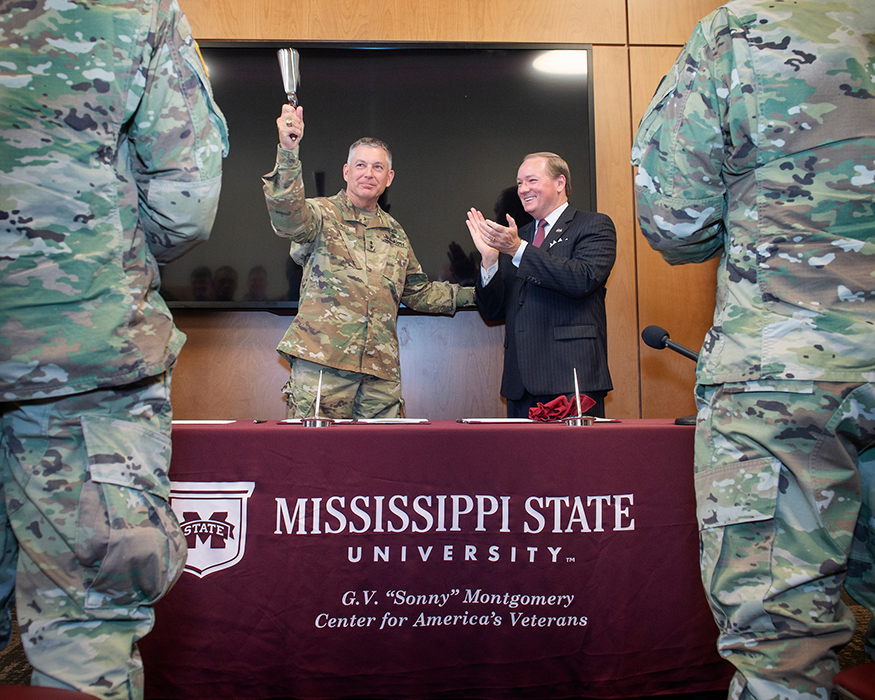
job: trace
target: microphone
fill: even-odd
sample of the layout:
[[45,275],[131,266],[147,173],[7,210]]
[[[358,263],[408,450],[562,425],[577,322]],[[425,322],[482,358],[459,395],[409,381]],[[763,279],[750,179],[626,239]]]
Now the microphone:
[[[682,345],[671,340],[668,331],[661,327],[654,325],[650,325],[642,331],[641,336],[647,346],[657,349],[668,348],[694,361],[698,361],[698,354],[692,350]],[[695,426],[697,415],[693,414],[675,419],[675,424],[680,425]]]
[[654,325],[650,325],[642,331],[641,336],[647,346],[657,349],[661,349],[668,348],[694,361],[698,361],[699,358],[698,353],[682,345],[671,340],[668,331],[661,327]]

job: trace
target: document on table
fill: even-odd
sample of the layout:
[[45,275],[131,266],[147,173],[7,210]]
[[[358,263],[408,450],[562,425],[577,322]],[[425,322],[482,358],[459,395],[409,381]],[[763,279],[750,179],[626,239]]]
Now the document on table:
[[178,425],[222,425],[234,423],[237,420],[215,419],[174,419],[171,424]]
[[526,418],[463,418],[456,421],[462,423],[480,424],[483,423],[494,423],[498,424],[503,423],[533,423],[533,420]]
[[[463,418],[456,421],[460,423],[479,424],[501,424],[539,423],[544,421],[536,421],[526,418]],[[602,422],[621,422],[617,419],[612,419],[595,417],[594,421],[597,423]],[[550,423],[560,423],[564,420],[557,421],[545,421]]]
[[427,419],[411,418],[374,418],[372,419],[355,419],[355,424],[428,424],[431,422]]
[[[407,424],[430,424],[429,419],[405,418],[380,418],[366,419],[359,418],[355,419],[331,419],[334,425],[345,424],[353,424],[360,425],[365,424],[384,425]],[[288,419],[277,422],[287,424],[301,424],[304,419],[298,418]]]

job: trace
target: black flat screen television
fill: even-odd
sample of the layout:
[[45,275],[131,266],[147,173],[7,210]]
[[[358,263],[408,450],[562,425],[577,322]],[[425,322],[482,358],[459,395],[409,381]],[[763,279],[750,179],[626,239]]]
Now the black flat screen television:
[[[230,153],[224,164],[222,192],[216,221],[210,240],[162,269],[162,293],[173,308],[266,309],[292,314],[297,305],[300,269],[290,261],[288,242],[274,235],[265,206],[260,177],[273,168],[278,140],[275,122],[286,99],[276,52],[279,47],[292,45],[299,51],[301,80],[297,96],[304,109],[305,131],[300,150],[307,196],[332,195],[345,187],[341,171],[351,143],[365,135],[384,140],[392,150],[395,180],[380,202],[404,227],[419,262],[430,278],[471,284],[479,261],[465,223],[467,209],[474,206],[493,219],[500,206],[521,207],[515,193],[516,170],[526,153],[549,150],[563,156],[570,166],[573,204],[580,209],[596,209],[592,101],[591,45],[402,44],[228,43],[202,42],[201,47],[217,101],[229,122]],[[537,62],[552,62],[560,68],[540,69]]]

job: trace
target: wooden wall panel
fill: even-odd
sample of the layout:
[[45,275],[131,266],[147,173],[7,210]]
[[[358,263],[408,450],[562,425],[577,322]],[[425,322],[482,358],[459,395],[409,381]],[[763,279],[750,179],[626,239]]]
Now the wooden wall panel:
[[189,419],[281,419],[285,417],[284,404],[280,389],[288,378],[288,366],[276,352],[275,348],[288,326],[290,318],[265,312],[251,312],[182,310],[174,313],[176,323],[188,336],[173,374],[172,397],[175,418]]
[[[670,266],[650,248],[637,228],[638,246],[637,270],[638,274],[638,309],[641,329],[653,324],[666,328],[673,340],[698,351],[712,320],[716,285],[716,260],[700,265]],[[648,347],[641,340],[640,353],[642,415],[649,417],[669,417],[695,413],[693,393],[695,381],[695,363],[667,349],[657,350]],[[637,126],[660,80],[677,58],[680,47],[631,47],[630,52],[632,99],[632,123]]]
[[641,44],[650,45],[668,44],[681,46],[685,44],[697,22],[716,8],[724,4],[726,0],[627,0],[629,23],[629,43],[633,45]]
[[631,129],[628,117],[630,111],[628,54],[625,47],[595,46],[593,60],[597,190],[598,209],[612,218],[617,231],[617,260],[609,280],[606,300],[608,323],[608,357],[614,388],[606,402],[606,414],[613,417],[639,416],[638,334],[636,305],[635,232],[634,213],[630,203],[633,197],[630,158]]
[[[178,311],[175,315],[177,324],[188,336],[173,376],[173,405],[175,417],[190,419],[216,418],[246,420],[258,419],[279,420],[286,416],[281,389],[288,378],[288,366],[275,349],[293,317],[263,312],[226,312]],[[499,396],[500,374],[496,370],[503,358],[504,326],[486,325],[476,310],[467,310],[450,317],[399,315],[398,329],[402,367],[402,386],[409,416],[429,418],[434,420],[506,415],[506,409]]]
[[666,47],[630,47],[632,122],[633,126],[633,138],[642,117],[662,78],[675,62],[681,49],[680,45]]
[[625,0],[554,0],[538,3],[521,0],[295,0],[288,2],[269,2],[229,0],[182,0],[181,5],[188,15],[195,35],[199,39],[366,41],[433,41],[626,43]]
[[398,333],[401,353],[402,383],[407,415],[411,417],[424,417],[434,420],[453,420],[465,417],[506,417],[506,407],[499,394],[504,348],[504,325],[487,325],[476,310],[458,311],[454,317],[407,315],[399,317]]

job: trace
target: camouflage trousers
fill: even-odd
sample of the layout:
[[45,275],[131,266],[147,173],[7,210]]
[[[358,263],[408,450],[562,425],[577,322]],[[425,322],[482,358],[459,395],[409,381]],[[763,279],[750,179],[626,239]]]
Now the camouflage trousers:
[[[703,585],[719,628],[718,649],[737,668],[728,696],[733,700],[828,700],[838,665],[835,648],[851,640],[856,620],[840,598],[843,585],[855,601],[875,611],[875,420],[875,384],[772,381],[697,387],[698,412],[695,477]],[[875,623],[868,630],[867,651],[875,651]]]
[[320,416],[335,419],[368,418],[395,418],[405,415],[400,382],[382,379],[369,375],[327,367],[299,358],[290,358],[290,378],[282,390],[286,396],[287,418],[313,417],[321,373]]
[[132,385],[39,401],[0,404],[0,543],[5,543],[0,569],[0,595],[4,595],[3,624],[8,625],[12,586],[23,646],[34,671],[31,684],[79,690],[107,700],[140,699],[143,695],[143,666],[135,643],[152,629],[154,618],[152,605],[168,591],[184,569],[187,550],[185,540],[169,504],[170,421],[170,377],[168,373]]

